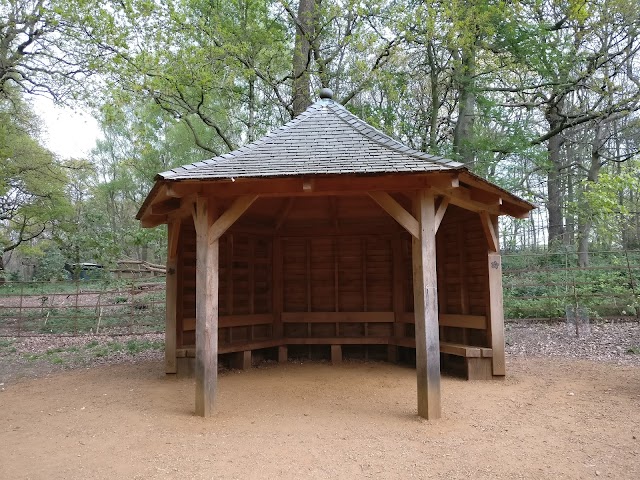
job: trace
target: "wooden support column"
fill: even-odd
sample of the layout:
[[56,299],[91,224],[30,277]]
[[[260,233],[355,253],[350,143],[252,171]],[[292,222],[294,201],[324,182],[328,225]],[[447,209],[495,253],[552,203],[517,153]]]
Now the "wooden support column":
[[274,323],[273,322],[272,338],[281,339],[283,335],[282,313],[283,307],[283,250],[282,245],[283,241],[281,237],[276,236],[273,240],[272,267],[272,299]]
[[492,360],[493,376],[503,376],[506,374],[505,357],[504,321],[501,259],[500,253],[488,252],[488,295],[489,295],[487,312],[488,320],[488,332],[493,352]]
[[[281,237],[276,236],[273,240],[272,267],[272,273],[273,313],[274,321],[272,333],[272,337],[278,339],[282,339],[284,335],[282,321],[283,299],[283,241]],[[287,363],[288,359],[288,348],[285,344],[278,346],[278,363]]]
[[[399,235],[395,235],[392,239],[393,277],[393,305],[394,313],[393,336],[397,338],[405,337],[405,326],[403,319],[405,309],[404,300],[404,266],[402,250],[402,237]],[[387,358],[389,362],[396,363],[398,360],[398,347],[395,345],[388,345],[387,350]]]
[[236,352],[232,354],[232,358],[231,367],[235,369],[246,370],[251,368],[252,364],[252,354],[251,350]]
[[214,208],[209,203],[206,198],[198,197],[195,202],[193,215],[196,232],[196,350],[195,367],[196,387],[195,410],[196,415],[208,417],[213,414],[217,384],[218,345],[218,294],[219,280],[218,276],[219,250],[219,241],[217,237],[212,241],[211,228]]
[[331,345],[331,360],[332,364],[337,364],[342,363],[342,346],[340,345]]
[[173,374],[177,373],[177,361],[176,357],[177,339],[177,302],[178,298],[177,291],[178,287],[177,262],[177,247],[181,225],[181,220],[178,218],[168,222],[168,248],[166,270],[166,299],[165,332],[165,370],[166,374]]
[[440,387],[440,356],[438,318],[438,307],[436,261],[435,214],[435,201],[433,193],[428,190],[420,190],[414,198],[414,214],[419,226],[418,238],[412,238],[412,262],[414,293],[415,332],[416,342],[416,364],[418,411],[419,416],[430,420],[440,418],[441,414]]

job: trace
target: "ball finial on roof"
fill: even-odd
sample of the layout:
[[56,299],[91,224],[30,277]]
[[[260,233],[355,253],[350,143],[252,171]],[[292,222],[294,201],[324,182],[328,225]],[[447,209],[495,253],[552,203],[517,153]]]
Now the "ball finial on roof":
[[331,89],[327,88],[322,88],[319,93],[320,100],[321,99],[333,99],[333,92]]

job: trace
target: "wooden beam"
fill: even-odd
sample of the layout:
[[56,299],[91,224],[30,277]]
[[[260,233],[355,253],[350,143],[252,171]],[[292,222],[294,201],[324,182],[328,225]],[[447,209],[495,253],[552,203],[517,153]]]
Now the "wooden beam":
[[218,238],[213,239],[211,233],[213,207],[207,199],[202,197],[197,197],[193,213],[196,236],[196,346],[195,369],[196,384],[195,413],[200,416],[208,417],[213,414],[217,384],[218,342],[218,299],[219,279],[218,275],[219,251]]
[[168,222],[168,215],[150,215],[146,216],[140,220],[140,225],[144,228],[153,228],[160,225],[164,224]]
[[176,347],[177,347],[177,301],[178,297],[177,292],[178,285],[177,264],[177,248],[180,230],[181,225],[179,221],[173,221],[168,226],[168,251],[166,267],[166,286],[165,329],[165,371],[168,375],[177,373]]
[[464,209],[475,212],[486,211],[494,215],[499,215],[501,206],[495,205],[488,205],[471,199],[471,194],[468,188],[461,187],[456,189],[436,189],[435,193],[446,197],[449,199],[449,203]]
[[168,198],[170,199],[160,202],[151,205],[151,215],[162,215],[167,214],[175,210],[180,208],[181,204],[181,200],[178,198]]
[[[392,239],[393,277],[393,305],[394,313],[393,336],[398,337],[404,336],[405,332],[405,325],[401,323],[405,308],[405,298],[404,294],[405,282],[405,264],[402,250],[403,244],[403,236],[399,235],[394,235]],[[397,345],[388,345],[388,359],[393,363],[397,362],[398,356]]]
[[394,322],[394,312],[282,312],[282,322],[287,323],[390,323]]
[[502,205],[503,201],[501,196],[495,193],[488,192],[484,190],[480,190],[475,188],[470,188],[470,197],[472,200],[480,202],[489,205]]
[[384,210],[402,226],[414,237],[418,238],[419,232],[418,221],[398,203],[395,199],[385,192],[372,192],[374,191],[368,193],[371,198]]
[[446,189],[459,187],[459,182],[458,173],[456,172],[454,173],[442,173],[433,175],[428,178],[428,185],[435,188],[442,188]]
[[284,298],[283,293],[283,240],[279,237],[274,237],[272,249],[272,291],[273,325],[272,338],[281,338],[283,335],[282,314]]
[[250,179],[236,178],[233,182],[229,180],[193,180],[167,181],[167,196],[181,197],[193,194],[211,195],[217,197],[235,197],[245,195],[255,195],[277,197],[325,195],[352,195],[356,193],[365,194],[370,191],[388,191],[405,192],[428,188],[432,185],[442,189],[454,189],[458,187],[457,172],[446,173],[439,172],[417,174],[375,175],[339,175],[313,176],[312,192],[303,189],[305,180],[301,177]]
[[232,204],[209,228],[209,242],[217,241],[227,230],[251,205],[258,197],[255,195],[248,195],[237,198]]
[[333,364],[337,364],[342,363],[342,346],[340,345],[331,345],[331,363]]
[[179,219],[172,219],[168,225],[168,259],[176,259],[178,251],[178,247],[179,235],[181,227],[181,223]]
[[506,372],[505,361],[504,317],[503,308],[503,295],[502,280],[501,257],[499,253],[488,253],[488,295],[487,312],[489,320],[488,325],[489,329],[488,333],[493,353],[492,359],[493,375],[498,376],[504,376]]
[[530,211],[522,208],[519,208],[511,204],[507,203],[503,203],[500,207],[500,212],[507,215],[520,219],[528,219],[530,216]]
[[441,314],[439,316],[439,322],[441,326],[465,328],[483,330],[487,330],[487,319],[485,316],[475,315],[442,314]]
[[479,213],[483,230],[487,241],[489,251],[493,252],[497,252],[499,250],[497,233],[492,219],[490,214],[486,211],[481,211]]
[[439,205],[435,214],[435,232],[437,233],[438,230],[446,212],[447,208],[449,204],[449,198],[445,196],[442,199]]
[[[261,325],[272,324],[274,320],[273,314],[247,314],[245,315],[233,315],[219,316],[218,323],[219,328],[239,327]],[[185,318],[183,320],[184,330],[195,330],[196,322],[196,318]]]
[[294,202],[294,197],[289,197],[285,202],[284,208],[277,214],[274,228],[276,232],[280,229],[286,220],[293,206]]
[[422,190],[415,195],[414,202],[414,212],[419,225],[419,236],[412,238],[412,255],[414,295],[417,390],[419,416],[428,419],[436,419],[441,417],[440,370],[440,358],[436,262],[435,201],[433,193],[427,190]]
[[179,184],[175,182],[171,182],[169,183],[165,183],[165,192],[166,196],[175,198],[179,198],[184,196],[182,189],[178,188],[175,187],[179,185]]

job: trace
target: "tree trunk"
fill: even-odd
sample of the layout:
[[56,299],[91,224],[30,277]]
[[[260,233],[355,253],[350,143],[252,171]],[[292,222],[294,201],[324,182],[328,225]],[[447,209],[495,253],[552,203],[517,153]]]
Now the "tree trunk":
[[[562,194],[561,177],[560,172],[562,167],[561,156],[561,150],[564,140],[560,133],[549,139],[547,144],[549,166],[548,167],[547,188],[548,202],[547,200],[548,222],[548,242],[550,247],[561,244],[564,237],[564,222],[562,204]],[[561,112],[564,101],[562,99],[552,102],[546,111],[545,116],[551,131],[560,125],[563,119]]]
[[435,48],[432,41],[427,44],[427,54],[430,73],[430,84],[431,106],[429,129],[429,152],[435,155],[437,144],[437,133],[438,119],[440,104],[438,83],[437,66],[435,56]]
[[248,138],[248,142],[253,142],[255,139],[255,79],[251,78],[249,81],[248,116],[248,120],[247,125],[248,129],[247,134]]
[[476,69],[475,60],[475,46],[471,46],[463,49],[456,72],[456,79],[459,91],[458,106],[458,117],[454,131],[453,148],[459,160],[463,162],[469,167],[473,167],[474,161],[474,154],[472,142],[473,138],[473,128],[475,120],[475,105],[476,99],[474,78]]
[[314,34],[314,21],[316,5],[316,0],[300,0],[298,9],[296,27],[295,48],[293,56],[293,116],[295,117],[304,111],[311,103],[309,66],[311,62],[311,46],[310,41]]
[[[581,204],[579,212],[578,239],[578,263],[579,267],[589,267],[589,239],[591,231],[593,225],[592,218],[593,213],[590,206],[583,201]],[[603,129],[600,125],[596,125],[594,129],[594,139],[592,143],[591,159],[587,179],[587,184],[584,191],[589,191],[591,185],[597,183],[601,166],[601,150],[604,144],[603,137],[604,134]]]

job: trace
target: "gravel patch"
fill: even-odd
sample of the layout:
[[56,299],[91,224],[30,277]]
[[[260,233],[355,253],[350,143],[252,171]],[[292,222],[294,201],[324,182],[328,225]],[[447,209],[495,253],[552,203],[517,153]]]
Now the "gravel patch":
[[123,363],[133,363],[154,360],[162,360],[164,356],[164,334],[160,333],[139,335],[117,335],[111,336],[99,335],[64,336],[46,335],[27,337],[0,337],[0,384],[12,383],[19,379],[45,376],[55,372],[65,370]]
[[636,321],[612,321],[592,323],[588,332],[577,336],[575,330],[570,328],[564,323],[533,323],[522,321],[515,323],[508,322],[505,326],[506,351],[508,355],[523,357],[558,357],[610,362],[621,365],[640,366],[640,323]]
[[[45,376],[58,371],[104,365],[145,362],[150,360],[161,361],[164,357],[164,333],[155,333],[142,335],[123,335],[105,336],[101,335],[63,336],[46,335],[30,337],[0,337],[0,389],[20,379]],[[640,321],[610,321],[590,324],[590,333],[578,336],[563,323],[548,323],[519,321],[505,323],[506,352],[508,356],[521,357],[554,357],[609,362],[621,365],[640,366]]]

